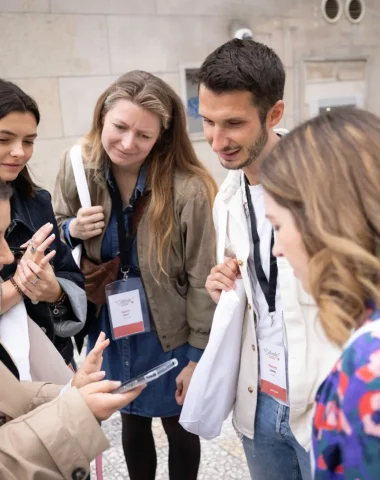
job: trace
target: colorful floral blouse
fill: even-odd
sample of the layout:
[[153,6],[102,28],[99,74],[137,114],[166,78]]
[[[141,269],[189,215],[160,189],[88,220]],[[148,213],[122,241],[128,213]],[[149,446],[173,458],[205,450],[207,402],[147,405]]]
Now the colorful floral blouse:
[[[347,348],[317,393],[315,414],[313,425],[313,449],[315,464],[315,480],[371,480],[380,479],[380,322],[373,331],[365,333],[357,338]],[[369,304],[367,322],[380,321],[380,310]]]

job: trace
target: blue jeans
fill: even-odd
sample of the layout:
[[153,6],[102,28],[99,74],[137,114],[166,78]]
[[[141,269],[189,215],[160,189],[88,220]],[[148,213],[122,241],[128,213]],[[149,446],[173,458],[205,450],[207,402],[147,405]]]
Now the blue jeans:
[[255,480],[312,480],[310,460],[310,455],[297,441],[291,431],[289,424],[289,407],[281,404],[271,397],[259,391],[255,423],[255,438],[252,440],[243,436],[243,445],[250,472],[251,478]]

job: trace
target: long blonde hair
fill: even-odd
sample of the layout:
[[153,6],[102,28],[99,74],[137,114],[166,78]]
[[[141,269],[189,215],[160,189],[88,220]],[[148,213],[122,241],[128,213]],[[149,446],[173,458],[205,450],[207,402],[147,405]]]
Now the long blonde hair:
[[203,164],[197,158],[186,129],[186,118],[184,108],[181,100],[171,87],[162,80],[152,74],[142,71],[132,71],[123,75],[112,84],[99,98],[95,107],[91,131],[85,136],[82,144],[85,162],[100,174],[107,159],[101,140],[104,118],[109,109],[120,99],[126,99],[158,116],[161,123],[161,134],[150,154],[151,159],[148,176],[148,182],[151,188],[151,198],[146,210],[150,220],[149,225],[150,231],[149,250],[148,255],[151,260],[153,244],[157,249],[157,259],[160,271],[164,272],[163,263],[163,254],[165,247],[171,244],[171,237],[174,221],[174,214],[172,196],[174,173],[178,171],[201,178],[207,189],[211,209],[217,190],[216,182]]
[[353,329],[359,325],[369,298],[380,304],[380,119],[371,113],[356,109],[344,108],[314,118],[301,125],[279,142],[262,166],[261,175],[262,184],[278,204],[290,210],[301,233],[309,258],[309,285],[320,311],[320,319],[328,337],[340,345],[344,343]]

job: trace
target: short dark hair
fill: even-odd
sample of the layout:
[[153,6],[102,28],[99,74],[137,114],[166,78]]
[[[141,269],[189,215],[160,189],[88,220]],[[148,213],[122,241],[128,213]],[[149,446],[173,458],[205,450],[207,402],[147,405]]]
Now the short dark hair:
[[[39,124],[40,116],[38,106],[34,99],[25,93],[25,92],[12,82],[0,79],[0,120],[11,113],[16,112],[26,113],[29,112],[35,117],[37,125]],[[20,195],[25,198],[30,195],[33,196],[38,188],[32,179],[27,167],[26,165],[13,183]]]
[[0,201],[9,201],[12,195],[13,191],[12,187],[11,186],[0,179]]
[[261,123],[264,122],[268,111],[277,101],[283,99],[285,82],[285,72],[283,64],[277,54],[267,46],[249,39],[233,39],[220,46],[205,59],[198,73],[199,84],[203,84],[208,89],[216,93],[239,91],[250,91],[253,96],[253,103],[259,110]]

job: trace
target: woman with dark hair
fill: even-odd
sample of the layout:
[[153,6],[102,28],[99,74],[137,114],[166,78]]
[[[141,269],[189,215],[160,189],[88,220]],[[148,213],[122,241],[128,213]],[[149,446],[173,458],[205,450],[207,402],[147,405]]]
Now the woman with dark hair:
[[313,451],[316,480],[378,479],[380,474],[380,206],[380,119],[371,113],[354,108],[343,108],[314,118],[298,127],[282,140],[265,160],[261,170],[261,180],[265,190],[266,213],[277,233],[273,253],[278,257],[286,257],[306,291],[312,294],[319,308],[320,320],[328,338],[344,349],[340,358],[318,390],[313,423]]
[[59,234],[51,203],[51,197],[48,192],[37,187],[31,178],[27,165],[33,153],[33,145],[37,135],[37,128],[40,118],[38,107],[34,100],[13,83],[0,79],[0,179],[13,186],[13,195],[11,199],[11,223],[6,233],[6,240],[16,256],[12,264],[3,266],[0,272],[2,280],[2,314],[21,302],[25,302],[27,313],[43,330],[53,342],[68,364],[73,358],[73,345],[70,337],[80,331],[85,322],[87,306],[82,275],[74,261],[70,250],[65,243],[60,241]]
[[[140,286],[141,305],[147,304],[146,320],[150,327],[150,331],[114,340],[106,351],[104,364],[108,378],[124,381],[174,357],[179,361],[178,368],[149,385],[138,399],[122,410],[122,441],[130,477],[134,480],[154,480],[156,470],[156,454],[151,425],[153,417],[161,417],[169,442],[169,474],[171,480],[196,480],[200,458],[200,438],[185,431],[179,424],[179,415],[193,371],[207,343],[215,306],[205,289],[207,275],[214,262],[214,232],[212,220],[212,204],[217,190],[214,180],[196,156],[187,133],[184,108],[178,95],[161,79],[142,71],[132,71],[120,77],[97,99],[91,131],[80,142],[93,208],[81,208],[69,154],[63,158],[54,194],[54,206],[58,223],[68,244],[72,246],[83,242],[87,258],[98,264],[110,261],[120,254],[121,269]],[[107,308],[99,300],[99,320],[90,326],[89,341],[90,347],[102,329],[109,335],[115,334]]]

